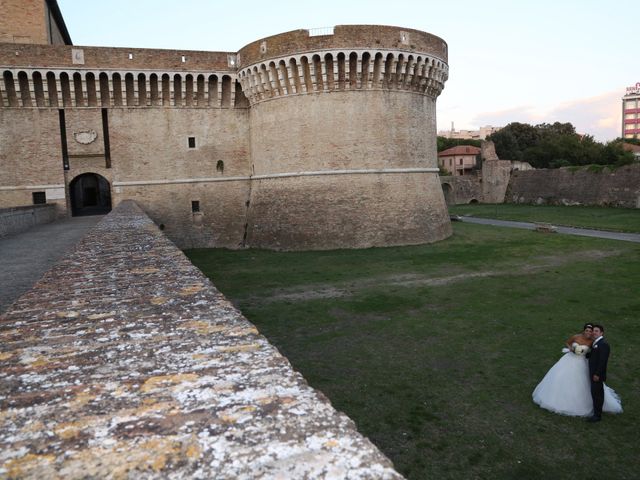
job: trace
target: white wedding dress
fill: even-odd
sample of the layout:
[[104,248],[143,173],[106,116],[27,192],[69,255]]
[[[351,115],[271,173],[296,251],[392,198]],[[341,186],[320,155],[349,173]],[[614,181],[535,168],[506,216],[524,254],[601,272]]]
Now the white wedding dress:
[[[593,406],[590,388],[588,361],[586,357],[569,352],[564,354],[548,372],[532,393],[533,401],[541,407],[559,414],[574,416],[590,416],[593,412]],[[611,413],[622,413],[621,398],[609,387],[604,384],[605,394],[603,411]]]

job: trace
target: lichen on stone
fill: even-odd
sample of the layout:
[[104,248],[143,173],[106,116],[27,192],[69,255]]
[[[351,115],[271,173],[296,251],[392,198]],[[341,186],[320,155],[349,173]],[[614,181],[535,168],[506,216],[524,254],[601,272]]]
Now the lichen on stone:
[[389,460],[356,430],[352,421],[334,409],[324,395],[314,391],[269,342],[244,318],[158,229],[134,202],[122,202],[0,319],[0,478],[223,478],[246,479],[302,478],[401,479]]

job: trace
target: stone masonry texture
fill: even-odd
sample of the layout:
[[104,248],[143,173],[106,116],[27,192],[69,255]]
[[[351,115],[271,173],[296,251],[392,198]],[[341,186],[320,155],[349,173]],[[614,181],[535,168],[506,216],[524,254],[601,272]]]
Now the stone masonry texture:
[[592,170],[588,167],[532,170],[528,171],[513,171],[511,175],[505,201],[512,203],[527,203],[569,205],[594,205],[633,208],[640,208],[640,165],[627,165],[613,170],[608,168],[597,171]]
[[46,10],[45,0],[21,0],[20,2],[6,1],[1,1],[2,13],[0,16],[0,42],[37,43],[47,43]]
[[56,219],[55,205],[32,205],[34,206],[17,207],[4,209],[0,209],[0,238],[5,236],[14,235],[29,229],[34,226],[51,222]]
[[0,44],[0,207],[30,205],[33,192],[43,191],[61,215],[70,215],[80,193],[78,178],[92,178],[108,186],[112,206],[128,199],[136,201],[179,247],[272,248],[287,250],[370,247],[435,242],[452,234],[437,174],[436,149],[436,100],[448,77],[447,44],[437,36],[406,28],[369,25],[339,25],[329,34],[318,35],[306,30],[289,31],[253,42],[236,52],[206,52],[13,43]]
[[335,410],[321,393],[313,390],[285,359],[179,251],[133,201],[124,201],[87,234],[83,240],[0,318],[0,478],[197,478],[274,479],[278,478],[389,479],[401,478],[388,459],[357,431],[351,420]]
[[446,202],[451,205],[464,204],[483,201],[482,188],[482,184],[477,174],[472,175],[460,176],[443,176],[439,178],[443,189]]

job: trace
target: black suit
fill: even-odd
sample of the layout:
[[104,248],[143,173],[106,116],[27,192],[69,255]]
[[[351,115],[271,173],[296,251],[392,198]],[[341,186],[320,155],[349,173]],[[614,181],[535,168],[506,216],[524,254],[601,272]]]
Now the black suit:
[[[606,380],[607,365],[610,352],[610,348],[603,337],[598,342],[593,345],[589,357],[589,369],[591,384],[591,393],[593,401],[594,410],[593,417],[601,418],[604,399],[604,386],[603,384]],[[599,377],[598,381],[593,380],[594,375]]]

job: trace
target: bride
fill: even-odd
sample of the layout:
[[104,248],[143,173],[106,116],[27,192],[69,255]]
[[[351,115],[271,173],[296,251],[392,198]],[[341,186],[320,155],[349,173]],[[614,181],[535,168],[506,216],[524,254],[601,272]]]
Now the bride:
[[[556,413],[573,416],[590,416],[593,412],[593,403],[591,395],[588,361],[585,355],[589,352],[593,342],[592,335],[593,325],[588,323],[584,327],[582,333],[573,336],[567,340],[566,344],[568,348],[563,350],[564,354],[548,372],[532,393],[533,401],[541,407]],[[622,413],[621,400],[614,390],[604,384],[605,394],[603,411],[611,413]]]

